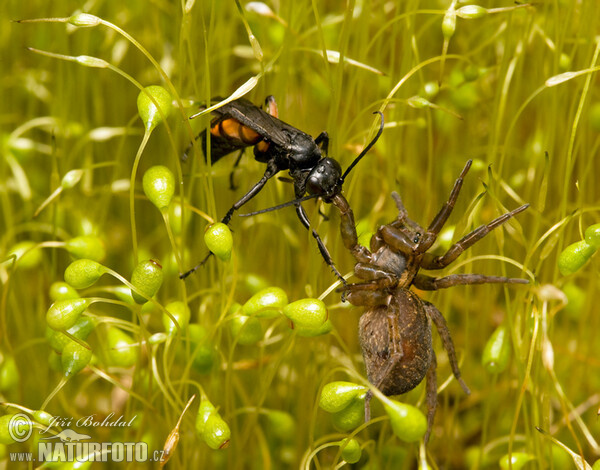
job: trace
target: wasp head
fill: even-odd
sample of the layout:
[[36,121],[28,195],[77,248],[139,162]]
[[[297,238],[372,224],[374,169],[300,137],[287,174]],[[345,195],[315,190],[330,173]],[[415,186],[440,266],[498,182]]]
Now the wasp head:
[[342,170],[340,165],[336,160],[326,157],[321,159],[313,169],[309,173],[306,179],[306,192],[311,195],[318,195],[322,197],[326,200],[332,196],[340,193],[342,185]]

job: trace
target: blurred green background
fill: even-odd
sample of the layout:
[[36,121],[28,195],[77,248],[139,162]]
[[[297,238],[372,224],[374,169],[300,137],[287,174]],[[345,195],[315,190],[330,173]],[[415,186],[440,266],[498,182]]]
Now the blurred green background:
[[[439,406],[427,456],[419,458],[419,446],[397,440],[381,407],[374,403],[375,421],[355,433],[364,453],[354,468],[499,468],[499,460],[509,453],[524,453],[512,468],[577,468],[571,455],[536,429],[542,429],[591,465],[599,455],[599,373],[598,261],[590,253],[573,255],[569,263],[584,265],[565,277],[558,269],[559,254],[599,221],[600,90],[598,86],[600,3],[563,0],[541,1],[526,7],[507,1],[455,2],[443,0],[317,2],[151,1],[6,1],[0,4],[1,69],[0,252],[1,401],[38,410],[62,377],[48,363],[51,349],[45,336],[51,284],[63,281],[63,272],[73,258],[62,243],[80,235],[98,237],[107,252],[102,264],[129,280],[137,260],[159,259],[165,279],[155,299],[162,306],[178,300],[189,307],[197,336],[187,332],[159,344],[148,345],[149,335],[164,330],[158,305],[132,305],[115,277],[105,276],[80,296],[121,300],[122,304],[96,303],[88,311],[106,320],[88,337],[95,359],[51,400],[46,411],[57,416],[138,416],[132,428],[94,430],[95,441],[143,441],[160,450],[192,393],[205,394],[232,430],[228,449],[212,451],[194,429],[198,398],[182,420],[180,442],[168,465],[173,468],[338,468],[342,463],[336,443],[348,434],[335,431],[329,415],[318,408],[320,388],[333,380],[366,381],[356,329],[362,309],[341,303],[339,293],[329,289],[335,280],[292,208],[232,221],[234,247],[231,262],[214,259],[183,283],[177,275],[196,264],[208,252],[202,237],[209,218],[217,220],[265,171],[248,150],[234,176],[238,189],[228,189],[234,155],[208,167],[200,153],[183,163],[183,151],[208,120],[185,121],[207,98],[229,95],[253,76],[258,83],[245,97],[260,105],[268,94],[277,97],[280,118],[315,137],[326,129],[331,139],[329,152],[345,169],[373,135],[379,122],[372,112],[383,110],[386,131],[345,183],[344,193],[355,213],[362,242],[398,214],[389,193],[398,190],[412,218],[426,226],[446,199],[466,159],[474,160],[439,250],[469,231],[526,202],[532,207],[473,247],[443,273],[472,272],[529,278],[529,286],[471,286],[420,294],[438,307],[447,319],[471,396],[466,397],[454,380],[437,334]],[[306,297],[322,297],[334,327],[331,333],[306,339],[292,332],[285,317],[260,319],[260,339],[249,345],[239,344],[231,327],[234,308],[268,285],[283,288],[290,302]],[[170,118],[154,130],[141,154],[132,193],[129,183],[145,129],[135,106],[140,89],[113,68],[95,68],[34,52],[30,48],[68,56],[89,56],[103,59],[144,86],[162,85],[176,97]],[[338,214],[329,205],[310,201],[304,206],[342,273],[351,273],[354,261],[340,241]],[[176,180],[176,198],[170,209],[172,240],[160,214],[142,192],[142,173],[158,164],[171,168]],[[77,12],[91,13],[117,26],[141,44],[169,78],[167,84],[155,65],[122,33],[104,25],[80,29],[63,23],[17,23],[19,19],[68,17]],[[491,375],[481,363],[486,342],[499,325],[506,330],[511,354],[505,370]],[[133,366],[110,360],[109,317],[139,345]],[[241,212],[268,207],[293,199],[292,185],[274,178]],[[35,212],[60,185],[65,173],[82,169],[82,179]],[[425,409],[423,384],[399,399]],[[28,443],[1,447],[7,469],[7,452],[28,450]],[[33,249],[14,265],[14,248]],[[92,468],[120,468],[126,464],[92,464]],[[132,233],[131,202],[137,231]]]

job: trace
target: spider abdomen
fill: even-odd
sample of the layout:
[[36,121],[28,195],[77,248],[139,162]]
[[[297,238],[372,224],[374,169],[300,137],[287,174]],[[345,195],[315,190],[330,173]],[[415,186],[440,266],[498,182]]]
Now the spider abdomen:
[[422,381],[431,363],[432,353],[432,343],[430,322],[420,299],[409,290],[399,288],[395,292],[389,305],[383,305],[372,308],[361,316],[359,324],[359,337],[369,381],[375,385],[386,395],[395,395],[404,393],[413,389]]

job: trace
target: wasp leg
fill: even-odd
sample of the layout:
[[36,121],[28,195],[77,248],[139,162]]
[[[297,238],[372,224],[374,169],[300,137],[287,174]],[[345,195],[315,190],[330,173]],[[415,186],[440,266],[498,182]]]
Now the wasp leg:
[[436,327],[439,335],[442,341],[442,344],[448,355],[453,374],[466,394],[470,394],[470,391],[468,387],[462,379],[456,356],[454,345],[445,319],[439,310],[432,304],[426,301],[422,301],[428,315]]
[[343,285],[346,285],[346,281],[336,268],[332,258],[325,245],[319,235],[315,230],[310,227],[310,222],[306,213],[302,205],[298,203],[299,204],[295,204],[297,216],[306,229],[310,231],[312,235],[315,239],[322,257],[338,278],[339,278]]
[[267,167],[263,176],[249,191],[232,206],[220,222],[227,224],[229,223],[235,211],[241,207],[256,195],[264,186],[269,179],[279,172],[279,169],[274,162],[268,162]]
[[525,284],[529,283],[527,279],[503,277],[499,276],[490,276],[479,274],[459,274],[451,275],[439,278],[418,274],[414,280],[414,285],[418,288],[424,290],[436,290],[459,285],[484,284],[489,283],[502,283]]
[[327,157],[328,151],[329,139],[327,131],[323,131],[316,137],[315,142],[321,149],[323,154]]
[[421,266],[425,269],[441,269],[447,266],[461,255],[464,251],[487,235],[491,231],[504,223],[516,215],[528,208],[530,204],[525,204],[510,212],[506,213],[490,222],[489,224],[483,225],[472,231],[450,247],[444,255],[436,257],[427,254],[423,259]]

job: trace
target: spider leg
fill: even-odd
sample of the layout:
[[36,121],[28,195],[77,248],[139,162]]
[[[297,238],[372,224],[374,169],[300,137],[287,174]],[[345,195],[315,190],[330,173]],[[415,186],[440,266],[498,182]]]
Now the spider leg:
[[449,197],[446,203],[442,207],[429,226],[421,241],[418,250],[419,253],[424,253],[432,246],[442,228],[448,219],[453,210],[460,191],[462,187],[463,181],[472,164],[472,160],[468,160],[465,166],[461,172],[453,187]]
[[427,444],[431,433],[437,406],[437,373],[436,375],[437,362],[435,353],[432,350],[431,363],[426,375],[426,393],[427,415],[427,422],[428,424],[426,433],[424,437],[424,443]]
[[438,309],[432,304],[423,300],[423,304],[428,315],[437,328],[440,337],[442,341],[442,344],[448,355],[453,374],[466,394],[471,394],[469,389],[462,379],[458,364],[452,339],[444,317]]
[[526,279],[502,277],[503,276],[490,276],[479,274],[456,274],[438,278],[419,274],[414,279],[413,284],[419,289],[428,291],[441,289],[459,285],[483,284],[490,283],[501,283],[526,284],[530,281]]
[[495,219],[488,224],[479,227],[465,236],[449,248],[447,252],[442,256],[434,257],[430,255],[426,255],[422,260],[421,267],[425,269],[440,269],[447,266],[456,259],[468,248],[484,237],[491,231],[504,223],[516,215],[528,208],[530,204],[525,204]]
[[345,286],[338,289],[338,291],[344,291],[343,298],[356,306],[364,306],[371,307],[381,305],[385,305],[389,303],[390,295],[388,288],[393,287],[395,283],[388,278],[382,278],[369,281],[370,282],[348,284]]
[[341,219],[340,224],[340,232],[344,245],[352,254],[358,262],[365,263],[371,262],[372,256],[371,252],[365,247],[359,244],[353,212],[348,202],[340,193],[331,198],[332,204],[339,210]]

